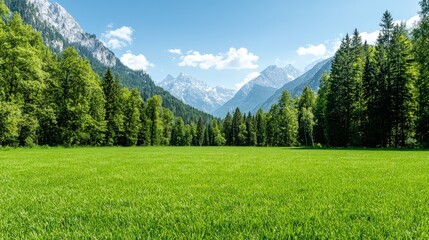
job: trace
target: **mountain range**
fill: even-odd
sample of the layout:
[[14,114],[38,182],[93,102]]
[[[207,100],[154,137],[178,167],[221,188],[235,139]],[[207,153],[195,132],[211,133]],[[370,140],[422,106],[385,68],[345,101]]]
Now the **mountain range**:
[[332,65],[333,58],[332,57],[319,62],[315,65],[309,70],[294,80],[287,83],[280,88],[275,91],[268,99],[254,108],[253,111],[254,112],[261,108],[267,112],[273,104],[277,103],[281,96],[283,91],[288,90],[292,97],[300,95],[306,86],[310,87],[313,91],[317,92],[320,86],[320,81],[322,77],[324,72],[329,73]]
[[169,75],[157,86],[148,74],[143,71],[132,70],[124,65],[94,34],[86,33],[75,19],[58,3],[51,3],[47,0],[5,0],[6,5],[13,11],[19,13],[25,22],[41,33],[45,42],[55,53],[59,54],[66,48],[71,46],[75,48],[81,56],[87,58],[94,70],[101,76],[106,72],[107,68],[111,68],[113,73],[119,77],[123,86],[130,88],[137,88],[141,93],[144,100],[159,94],[163,99],[163,106],[170,109],[176,116],[180,116],[187,122],[195,122],[200,118],[207,121],[213,118],[209,113],[222,118],[228,113],[239,107],[242,112],[250,112],[254,113],[260,108],[268,111],[272,104],[276,103],[282,91],[287,90],[294,96],[300,94],[305,86],[310,86],[314,91],[318,90],[322,73],[331,69],[332,59],[327,59],[316,64],[303,74],[297,69],[291,65],[285,67],[269,66],[256,77],[241,88],[238,92],[220,87],[211,87],[199,80],[186,74],[181,74],[175,78]]
[[175,78],[173,76],[169,75],[161,82],[158,85],[168,91],[174,96],[181,100],[185,103],[198,109],[205,112],[210,113],[217,109],[233,97],[236,91],[219,86],[215,87],[211,87],[204,82],[184,73],[182,73]]
[[281,87],[285,84],[292,81],[297,77],[301,75],[301,71],[290,65],[283,67],[273,65],[268,67],[260,73],[260,75],[249,82],[240,89],[231,100],[227,102],[213,113],[214,116],[224,118],[228,112],[232,112],[238,107],[241,112],[255,112],[254,109],[266,101],[270,97]]
[[154,83],[149,75],[142,71],[134,71],[127,67],[93,34],[86,33],[72,16],[58,3],[52,3],[47,0],[5,0],[5,3],[11,11],[19,13],[25,22],[41,33],[45,43],[57,54],[61,53],[64,49],[71,46],[75,48],[81,56],[87,58],[94,70],[101,76],[106,72],[107,68],[111,68],[113,73],[119,77],[123,86],[130,88],[137,88],[140,92],[144,100],[156,95],[160,95],[163,99],[163,106],[170,109],[176,116],[180,116],[187,122],[193,121],[196,122],[200,118],[207,121],[213,118],[212,116],[187,105]]

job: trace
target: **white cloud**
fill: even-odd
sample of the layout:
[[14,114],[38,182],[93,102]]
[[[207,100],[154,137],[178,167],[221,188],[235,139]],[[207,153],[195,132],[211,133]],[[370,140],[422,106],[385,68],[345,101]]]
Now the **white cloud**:
[[243,48],[236,49],[231,47],[228,52],[215,55],[213,54],[202,54],[197,51],[191,51],[187,52],[187,55],[181,57],[181,61],[178,66],[185,66],[198,67],[202,69],[207,69],[214,68],[218,70],[229,69],[233,69],[237,70],[244,69],[253,69],[259,66],[255,63],[260,58],[247,50],[249,49]]
[[311,55],[318,57],[320,57],[326,55],[327,51],[326,45],[322,43],[322,44],[317,45],[313,45],[311,44],[306,47],[299,47],[297,51],[298,55],[302,56]]
[[110,39],[111,38],[115,38],[129,42],[129,43],[132,42],[132,38],[133,30],[131,27],[124,26],[115,30],[111,30],[106,33],[105,36]]
[[129,50],[128,52],[122,55],[121,59],[120,59],[122,63],[128,67],[133,70],[141,70],[148,71],[146,70],[150,67],[154,67],[154,64],[150,63],[143,54],[133,55]]
[[[114,49],[120,49],[124,47],[129,46],[132,42],[133,41],[132,37],[133,33],[133,29],[131,27],[123,26],[123,27],[113,30],[109,30],[104,33],[101,38],[102,38],[103,43],[108,47]],[[112,28],[113,24],[109,24],[107,28]]]
[[379,30],[369,33],[367,32],[364,32],[360,33],[360,37],[361,37],[363,42],[367,41],[368,44],[373,45],[376,43],[380,32]]
[[244,80],[243,81],[236,84],[235,83],[235,87],[238,91],[240,89],[249,82],[254,79],[258,77],[259,75],[260,77],[260,73],[258,72],[253,72],[249,74],[244,78]]
[[[297,54],[301,56],[312,55],[316,57],[312,61],[317,61],[323,59],[333,56],[339,48],[341,44],[341,39],[337,39],[333,40],[327,41],[318,45],[311,44],[306,47],[301,47],[297,50]],[[363,42],[367,41],[368,44],[372,45],[376,44],[378,38],[381,30],[377,30],[372,32],[360,32],[360,36]],[[394,21],[395,24],[399,24],[403,21],[406,25],[406,28],[409,30],[413,29],[417,25],[420,20],[420,16],[416,15],[405,21],[401,20]],[[331,45],[332,46],[328,52],[326,45]],[[342,38],[342,35],[339,36]]]
[[128,46],[128,44],[124,42],[117,39],[108,39],[106,43],[105,41],[104,44],[108,47],[112,49],[120,49],[124,47]]
[[421,19],[419,15],[416,15],[407,20],[398,20],[393,22],[398,25],[398,24],[405,23],[406,28],[409,30],[413,29],[420,21]]
[[182,55],[182,53],[181,49],[170,49],[167,51],[173,54]]

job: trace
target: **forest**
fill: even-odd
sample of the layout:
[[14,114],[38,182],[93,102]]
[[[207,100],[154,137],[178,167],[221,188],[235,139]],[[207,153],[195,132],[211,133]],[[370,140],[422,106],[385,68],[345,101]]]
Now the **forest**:
[[241,112],[238,108],[223,119],[200,119],[194,122],[186,122],[162,105],[163,99],[159,96],[150,97],[144,101],[138,89],[129,89],[121,86],[121,79],[109,69],[101,76],[94,72],[88,60],[81,57],[75,49],[68,48],[57,55],[46,46],[40,34],[22,21],[19,14],[12,14],[2,1],[0,5],[0,146],[33,146],[38,145],[61,146],[233,146],[307,146],[393,148],[414,147],[429,147],[429,0],[422,0],[421,4],[421,21],[410,31],[402,24],[395,24],[391,15],[387,10],[383,15],[380,25],[380,34],[374,46],[363,42],[357,30],[345,36],[334,58],[331,71],[322,77],[320,90],[316,93],[306,87],[300,97],[293,98],[286,90],[275,105],[266,113],[260,109],[255,115]]

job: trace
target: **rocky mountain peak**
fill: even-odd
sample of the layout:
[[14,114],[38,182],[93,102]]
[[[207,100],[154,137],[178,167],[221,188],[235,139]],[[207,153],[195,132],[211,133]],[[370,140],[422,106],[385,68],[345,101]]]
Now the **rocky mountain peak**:
[[[104,65],[108,67],[116,66],[117,60],[113,53],[109,49],[104,46],[104,44],[93,35],[84,32],[84,31],[77,21],[58,3],[51,3],[47,0],[25,0],[30,4],[34,6],[37,11],[37,18],[51,28],[57,32],[70,44],[81,46],[85,48],[99,61]],[[47,43],[61,52],[66,44],[58,39],[45,39]]]

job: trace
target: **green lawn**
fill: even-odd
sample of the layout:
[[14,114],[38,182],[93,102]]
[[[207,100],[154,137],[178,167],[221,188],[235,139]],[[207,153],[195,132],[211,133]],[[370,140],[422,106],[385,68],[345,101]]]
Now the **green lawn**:
[[205,238],[227,239],[294,238],[334,238],[338,239],[355,238],[429,238],[429,151],[324,150],[277,148],[186,148],[160,147],[156,148],[106,148],[0,149],[0,239],[19,238],[27,239],[40,238],[68,239],[73,238],[130,238],[194,239]]

